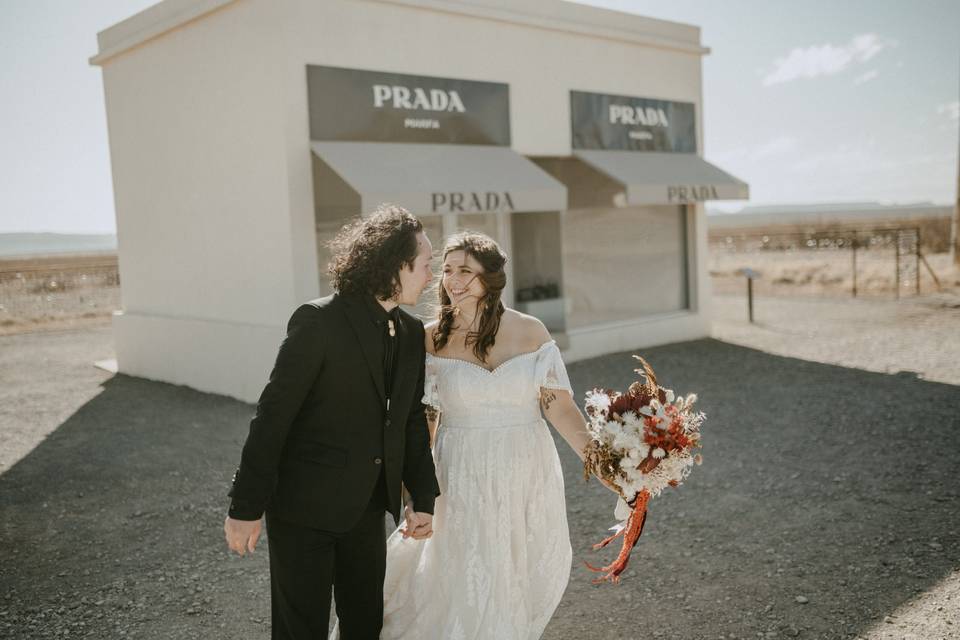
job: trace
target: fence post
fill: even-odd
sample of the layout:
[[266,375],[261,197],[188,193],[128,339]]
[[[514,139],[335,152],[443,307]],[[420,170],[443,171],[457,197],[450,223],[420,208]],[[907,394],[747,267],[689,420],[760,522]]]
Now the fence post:
[[895,283],[896,299],[900,299],[900,240],[901,236],[899,231],[896,231],[894,235],[895,245]]
[[916,237],[915,243],[915,262],[916,272],[915,291],[916,295],[920,295],[921,291],[920,278],[921,234],[919,226],[915,228]]
[[857,251],[858,239],[856,230],[853,235],[852,246],[852,297],[857,297]]
[[748,313],[749,322],[754,323],[753,308],[753,280],[759,276],[759,273],[750,268],[742,268],[741,273],[746,276],[747,280]]

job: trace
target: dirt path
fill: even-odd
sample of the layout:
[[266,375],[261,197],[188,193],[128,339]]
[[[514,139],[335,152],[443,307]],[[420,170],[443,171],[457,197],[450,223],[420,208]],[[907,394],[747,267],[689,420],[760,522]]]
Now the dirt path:
[[[680,392],[697,391],[706,414],[704,463],[683,487],[655,501],[641,542],[621,587],[593,586],[582,562],[609,559],[588,549],[612,522],[612,499],[597,483],[583,484],[573,452],[561,444],[575,557],[567,594],[543,637],[547,640],[593,638],[960,638],[960,491],[956,482],[960,436],[960,349],[957,310],[913,311],[886,306],[828,307],[778,300],[758,305],[759,327],[743,326],[739,300],[718,298],[717,338],[644,349],[666,385]],[[90,363],[113,356],[108,329],[0,337],[0,548],[0,638],[254,638],[270,636],[266,548],[246,560],[227,556],[221,534],[226,489],[253,409],[250,405],[172,385],[107,374]],[[625,353],[573,364],[569,370],[578,395],[589,385],[624,387],[631,381],[632,360]],[[922,371],[925,380],[893,370]],[[847,366],[800,359],[819,358]]]

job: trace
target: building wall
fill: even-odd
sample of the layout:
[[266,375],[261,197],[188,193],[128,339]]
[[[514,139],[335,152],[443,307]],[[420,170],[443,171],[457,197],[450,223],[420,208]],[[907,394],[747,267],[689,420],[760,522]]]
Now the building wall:
[[[311,233],[304,233],[291,219],[282,89],[275,70],[282,65],[277,13],[265,2],[236,2],[111,59],[103,68],[116,208],[123,312],[115,317],[117,361],[121,372],[180,383],[249,399],[264,379],[290,311],[298,301],[316,295],[316,270],[305,283],[294,261],[317,254]],[[257,386],[247,379],[245,371],[256,370]]]

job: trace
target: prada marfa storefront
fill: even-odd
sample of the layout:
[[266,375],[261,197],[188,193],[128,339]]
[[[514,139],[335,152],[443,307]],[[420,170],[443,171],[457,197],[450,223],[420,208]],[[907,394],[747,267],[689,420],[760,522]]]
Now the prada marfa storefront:
[[[119,371],[255,401],[269,370],[290,313],[300,302],[329,293],[326,243],[346,221],[385,202],[401,204],[419,217],[438,250],[446,236],[465,228],[495,237],[510,255],[505,303],[542,319],[557,339],[567,361],[708,336],[711,322],[704,201],[748,198],[748,185],[703,159],[702,56],[699,27],[555,0],[294,0],[165,0],[98,34],[99,51],[90,61],[103,72],[117,219],[122,306],[112,321]],[[429,317],[432,298],[413,311]]]
[[[748,186],[696,155],[695,104],[570,90],[572,154],[559,157],[524,157],[510,148],[509,86],[505,84],[310,65],[307,69],[313,175],[321,281],[328,258],[324,246],[357,211],[369,212],[382,202],[399,203],[419,216],[438,249],[444,237],[462,229],[481,230],[497,240],[511,257],[505,303],[540,318],[553,331],[558,333],[690,308],[691,247],[688,232],[695,214],[688,205],[710,200],[748,198]],[[417,310],[426,319],[432,314],[429,300]]]

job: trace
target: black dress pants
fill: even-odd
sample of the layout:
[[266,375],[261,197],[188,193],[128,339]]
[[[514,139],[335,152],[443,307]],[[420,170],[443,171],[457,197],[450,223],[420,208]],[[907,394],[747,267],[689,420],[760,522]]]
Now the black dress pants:
[[341,640],[378,640],[382,626],[383,614],[383,587],[386,559],[386,538],[384,520],[386,504],[382,487],[378,486],[362,518],[349,532],[333,533],[301,526],[280,520],[267,513],[266,521],[270,560],[272,640],[327,640],[331,597],[334,593]]

